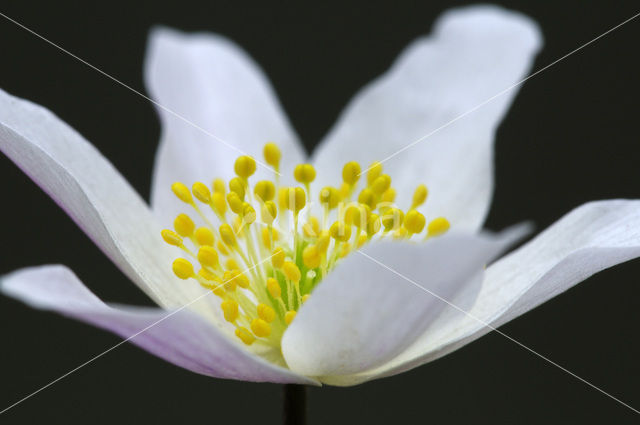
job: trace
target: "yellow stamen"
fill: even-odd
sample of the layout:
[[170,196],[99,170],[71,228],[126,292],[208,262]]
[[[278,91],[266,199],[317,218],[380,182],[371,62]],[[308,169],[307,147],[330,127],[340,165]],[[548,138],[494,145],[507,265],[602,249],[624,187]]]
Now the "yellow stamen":
[[235,335],[243,341],[246,345],[250,345],[255,341],[255,337],[244,327],[238,327],[235,331]]
[[404,228],[411,234],[416,234],[421,232],[424,228],[426,220],[424,216],[419,212],[415,210],[410,210],[406,215],[404,221]]
[[265,322],[270,323],[274,321],[276,317],[276,313],[274,309],[266,304],[260,303],[257,307],[257,313],[260,319],[264,320]]
[[236,321],[239,315],[238,303],[234,300],[230,299],[226,299],[221,304],[221,308],[223,311],[225,320],[232,323]]
[[293,310],[291,310],[286,312],[284,317],[285,319],[285,323],[288,325],[290,325],[296,316],[297,312]]
[[178,234],[184,237],[190,237],[193,233],[195,228],[195,224],[188,215],[184,214],[179,214],[174,221],[174,228]]
[[264,147],[264,152],[263,150],[264,157],[266,162],[273,167],[278,171],[281,157],[281,153],[280,150],[276,144],[272,142],[268,142]]
[[187,186],[180,182],[176,182],[172,184],[171,188],[175,195],[182,201],[188,204],[193,204],[193,199],[191,193],[187,187]]
[[251,323],[251,329],[254,334],[258,337],[268,337],[271,333],[271,326],[264,320],[260,318],[255,318]]
[[219,268],[219,259],[217,251],[213,247],[206,245],[200,247],[198,251],[197,258],[200,263],[204,266],[214,269]]
[[357,182],[361,173],[361,169],[359,164],[355,161],[351,161],[346,164],[343,168],[342,175],[344,183],[350,186],[354,186]]
[[193,183],[192,190],[193,194],[199,201],[207,204],[211,202],[211,194],[208,188],[204,183],[200,182]]
[[213,233],[209,228],[205,227],[199,227],[195,232],[194,236],[196,241],[200,245],[213,246],[214,242],[214,237]]
[[268,278],[267,281],[267,288],[271,296],[277,299],[281,297],[281,288],[277,280],[273,278]]
[[304,184],[308,184],[314,181],[316,176],[316,172],[314,167],[310,164],[300,164],[295,167],[294,172],[294,178],[299,182]]
[[450,227],[450,223],[445,217],[440,217],[433,220],[428,224],[427,229],[427,237],[433,237],[441,235],[448,231]]
[[261,200],[263,202],[271,201],[275,196],[275,186],[272,182],[267,180],[263,180],[256,183],[254,189],[254,193],[257,199]]
[[423,183],[416,188],[413,196],[411,209],[414,209],[423,204],[426,200],[428,195],[428,190],[427,188]]
[[237,158],[234,165],[234,170],[237,175],[242,178],[246,179],[255,173],[256,169],[256,163],[254,159],[249,156],[244,155]]
[[189,278],[194,276],[194,271],[193,266],[188,260],[181,258],[177,258],[173,263],[172,268],[175,275],[179,278],[185,280]]
[[181,237],[176,233],[170,230],[166,229],[161,231],[161,235],[165,242],[171,245],[179,247],[183,245],[183,241]]

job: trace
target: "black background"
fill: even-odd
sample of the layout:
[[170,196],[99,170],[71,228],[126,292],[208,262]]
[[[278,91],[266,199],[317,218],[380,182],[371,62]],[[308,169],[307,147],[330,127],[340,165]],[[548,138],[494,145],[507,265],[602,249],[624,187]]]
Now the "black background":
[[[385,70],[403,47],[415,37],[429,32],[434,19],[445,9],[465,2],[398,2],[331,4],[324,2],[290,5],[225,1],[175,2],[57,2],[3,1],[1,11],[142,92],[142,60],[149,26],[160,23],[186,30],[209,30],[224,34],[242,45],[265,68],[296,128],[310,150],[322,136],[357,88]],[[640,199],[638,119],[640,17],[526,82],[499,131],[496,144],[497,191],[487,226],[494,230],[529,218],[542,230],[570,209],[589,200],[620,197]],[[404,374],[350,388],[313,388],[310,393],[310,424],[395,423],[636,423],[636,414],[494,332],[447,357]],[[125,344],[0,416],[0,423],[230,423],[279,423],[280,386],[216,380],[185,371]],[[151,104],[4,19],[0,18],[0,88],[47,106],[92,141],[146,197],[160,127]],[[640,408],[639,376],[640,262],[634,261],[601,273],[501,329],[511,336],[636,408]],[[0,157],[0,179],[2,191],[0,273],[35,264],[60,263],[68,265],[104,300],[149,305],[149,301],[115,268],[61,210],[5,157]],[[0,352],[0,410],[120,341],[115,336],[55,315],[32,310],[15,301],[0,297],[2,344]],[[528,14],[541,23],[546,43],[536,62],[537,70],[640,11],[637,1],[541,2],[499,2]]]

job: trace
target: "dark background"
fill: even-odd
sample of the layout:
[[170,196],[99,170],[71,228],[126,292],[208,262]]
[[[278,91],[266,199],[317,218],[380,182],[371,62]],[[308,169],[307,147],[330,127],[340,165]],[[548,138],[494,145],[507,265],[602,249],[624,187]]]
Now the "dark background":
[[[210,30],[224,34],[242,45],[266,70],[295,126],[309,149],[321,138],[355,90],[386,69],[401,49],[415,37],[429,32],[433,21],[444,9],[467,2],[428,2],[292,5],[224,1],[176,2],[35,2],[3,1],[1,11],[138,90],[144,91],[141,72],[147,32],[152,24],[161,23],[186,30]],[[640,198],[638,127],[640,17],[525,83],[497,136],[496,197],[486,226],[495,230],[529,218],[543,229],[572,208],[589,200],[620,197]],[[350,388],[315,388],[310,391],[310,424],[412,423],[636,423],[636,414],[494,332],[447,357],[404,374]],[[0,423],[234,423],[279,423],[280,386],[216,380],[185,371],[125,344],[0,416]],[[0,88],[47,106],[92,141],[146,197],[160,128],[151,104],[136,95],[0,17]],[[634,261],[599,274],[501,329],[506,333],[633,406],[640,409],[639,376],[640,262]],[[2,188],[0,274],[22,266],[46,263],[66,263],[104,300],[149,305],[149,301],[101,253],[62,211],[5,157],[0,157],[0,184]],[[1,345],[0,356],[0,410],[119,342],[118,337],[58,316],[33,310],[0,296]],[[499,2],[528,14],[540,23],[547,43],[536,61],[537,70],[640,11],[637,1],[544,2],[540,1]]]

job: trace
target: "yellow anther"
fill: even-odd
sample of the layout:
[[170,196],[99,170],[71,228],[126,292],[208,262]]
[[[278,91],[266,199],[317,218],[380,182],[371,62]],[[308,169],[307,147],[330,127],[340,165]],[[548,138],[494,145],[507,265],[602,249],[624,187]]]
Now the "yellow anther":
[[271,333],[271,326],[264,320],[260,318],[255,318],[251,323],[251,329],[254,334],[258,337],[268,337]]
[[345,214],[345,221],[347,224],[351,224],[358,228],[363,228],[366,226],[367,220],[371,210],[367,205],[363,204],[357,205],[351,205],[346,209]]
[[250,345],[255,341],[255,337],[249,332],[249,330],[244,327],[237,327],[235,331],[235,335],[243,341],[246,345]]
[[337,207],[340,202],[342,198],[340,191],[334,187],[327,186],[323,188],[320,192],[319,198],[321,203],[326,206],[331,210]]
[[397,208],[388,208],[382,213],[381,218],[381,222],[384,227],[386,231],[396,230],[402,226],[404,219],[404,215],[403,211]]
[[299,282],[301,278],[301,273],[298,267],[295,263],[289,261],[285,261],[282,267],[282,270],[286,277],[293,282]]
[[320,252],[325,253],[327,250],[330,243],[330,237],[329,233],[325,231],[321,234],[316,243],[316,247]]
[[200,263],[204,266],[215,269],[219,267],[219,259],[217,251],[211,246],[206,245],[200,247],[197,254],[197,258]]
[[173,273],[179,278],[184,280],[194,276],[194,270],[192,264],[187,260],[183,258],[177,258],[173,263],[172,267]]
[[213,182],[212,186],[213,188],[214,193],[219,193],[223,195],[225,195],[226,191],[226,188],[224,180],[220,178],[216,178]]
[[194,196],[200,201],[207,204],[211,202],[211,194],[208,188],[203,182],[197,182],[192,185],[192,191]]
[[340,258],[343,258],[347,256],[351,251],[351,244],[347,243],[346,243],[341,246],[340,252],[339,254]]
[[198,271],[198,275],[202,278],[208,281],[215,281],[217,278],[215,274],[211,272],[204,268],[202,268]]
[[330,226],[329,232],[332,237],[338,241],[345,242],[349,240],[351,236],[351,226],[346,224],[341,221],[336,221]]
[[261,180],[263,181],[259,181],[255,184],[254,191],[255,196],[263,202],[270,201],[274,199],[275,195],[275,185],[271,181],[265,180]]
[[282,268],[285,260],[285,253],[282,248],[278,247],[272,252],[271,261],[274,268],[278,269]]
[[310,164],[298,164],[294,169],[294,176],[295,180],[299,182],[304,184],[308,184],[314,181],[316,176],[316,171],[314,167]]
[[310,298],[310,294],[307,294],[303,296],[302,299],[302,303],[304,303]]
[[421,232],[424,228],[426,222],[425,217],[421,213],[416,210],[411,210],[406,213],[403,225],[406,230],[411,234],[416,234]]
[[235,291],[237,287],[237,282],[235,278],[237,276],[231,271],[225,271],[223,275],[222,282],[223,286],[224,284],[225,289],[231,292]]
[[194,223],[188,215],[184,214],[179,214],[174,221],[174,228],[178,234],[184,237],[190,237],[193,233],[195,227]]
[[229,225],[225,223],[225,224],[220,225],[219,230],[220,235],[222,240],[226,245],[231,247],[235,246],[237,242],[236,239],[234,232],[230,225]]
[[351,188],[353,187],[346,183],[342,183],[339,189],[340,194],[340,198],[341,200],[345,199],[349,199],[351,192]]
[[263,227],[260,234],[262,243],[265,248],[270,249],[271,247],[271,238],[270,229],[267,227]]
[[267,281],[267,289],[270,294],[272,297],[277,299],[281,297],[281,290],[280,286],[278,282],[275,278],[268,278]]
[[275,320],[276,314],[275,310],[271,307],[265,304],[261,303],[257,305],[257,313],[260,319],[261,319],[269,323],[273,322]]
[[256,163],[254,159],[249,156],[244,155],[237,158],[234,165],[234,170],[237,175],[242,178],[246,179],[255,173],[256,169]]
[[372,189],[366,188],[360,192],[360,193],[358,197],[358,202],[364,204],[368,206],[372,209],[374,209],[376,205],[376,196]]
[[234,269],[229,272],[229,280],[233,282],[236,285],[244,289],[249,288],[250,284],[250,282],[246,275],[243,274],[240,270]]
[[256,218],[257,218],[255,209],[254,209],[252,205],[246,202],[243,204],[242,211],[242,216],[244,223],[249,224],[255,222]]
[[225,299],[221,304],[221,308],[223,311],[225,320],[232,323],[236,321],[239,315],[239,308],[238,304],[235,300],[229,299]]
[[288,188],[286,195],[286,208],[297,213],[305,206],[306,202],[306,195],[304,190],[298,186],[294,188]]
[[227,247],[223,242],[224,241],[218,241],[216,245],[217,250],[222,254],[226,256],[228,256],[230,253]]
[[284,317],[287,325],[290,325],[295,318],[297,313],[293,310],[291,310],[286,312]]
[[289,188],[285,187],[283,187],[278,190],[278,205],[281,210],[283,210],[287,209],[289,192]]
[[198,273],[201,278],[208,282],[210,288],[214,294],[221,297],[225,297],[225,292],[223,287],[219,278],[212,273],[203,268],[201,268]]
[[224,215],[226,211],[227,207],[226,201],[225,200],[225,196],[223,192],[214,192],[212,195],[212,205],[216,213],[220,215]]
[[244,227],[245,223],[244,222],[240,215],[237,215],[233,221],[233,228],[235,233],[237,237],[242,238],[245,236]]
[[381,226],[381,222],[380,218],[377,214],[373,213],[371,214],[370,214],[368,218],[366,227],[367,235],[370,237],[375,234],[379,231]]
[[244,201],[245,193],[245,186],[243,182],[239,177],[234,177],[236,178],[232,178],[229,182],[229,187],[230,191],[236,193],[242,201],[243,199]]
[[270,143],[265,144],[263,152],[264,156],[266,162],[273,167],[278,171],[281,157],[281,153],[280,150],[276,144],[272,142],[268,142]]
[[193,203],[193,199],[191,193],[186,185],[180,182],[176,182],[172,184],[171,188],[174,194],[182,201],[189,204]]
[[234,192],[231,192],[227,194],[226,199],[227,197],[227,202],[231,211],[237,214],[242,214],[243,202],[241,198],[238,194]]
[[240,268],[236,260],[232,258],[228,258],[225,262],[225,267],[227,270],[231,270],[238,269]]
[[277,208],[274,202],[268,201],[263,204],[261,208],[261,212],[262,220],[269,225],[274,221],[277,216]]
[[386,174],[382,174],[374,180],[371,186],[371,190],[378,195],[381,195],[389,189],[391,185],[391,177]]
[[161,235],[165,242],[169,244],[174,246],[178,246],[178,247],[183,245],[183,239],[176,232],[166,229],[165,229],[161,231]]
[[372,184],[382,173],[383,168],[381,163],[377,161],[374,161],[369,167],[367,173],[367,183],[370,187]]
[[419,184],[421,185],[418,185],[414,192],[413,196],[411,209],[413,209],[421,205],[425,202],[428,195],[428,191],[427,187],[423,184]]
[[389,204],[394,202],[396,197],[396,192],[394,188],[390,187],[382,194],[381,198],[381,202],[388,203],[390,203]]
[[363,246],[368,240],[368,239],[367,235],[363,234],[362,234],[358,237],[357,244],[357,248],[359,248]]
[[448,231],[450,227],[450,223],[446,218],[442,217],[438,217],[430,222],[427,227],[427,237],[433,237],[441,235]]
[[303,227],[303,231],[306,237],[317,237],[320,233],[320,227],[318,219],[314,216],[311,216],[307,222]]
[[322,258],[322,252],[318,250],[315,245],[308,245],[303,251],[303,262],[306,267],[310,269],[314,269],[320,266]]
[[342,171],[343,182],[350,186],[353,186],[358,182],[361,171],[360,165],[356,161],[352,161],[345,164]]
[[[263,227],[261,231],[262,242],[264,247],[270,250],[272,246],[273,241],[277,241],[278,239],[278,235],[277,230],[273,228]],[[273,240],[272,242],[272,236]]]
[[209,228],[205,227],[199,227],[195,232],[194,236],[197,243],[202,246],[213,246],[214,242],[214,237],[213,233]]

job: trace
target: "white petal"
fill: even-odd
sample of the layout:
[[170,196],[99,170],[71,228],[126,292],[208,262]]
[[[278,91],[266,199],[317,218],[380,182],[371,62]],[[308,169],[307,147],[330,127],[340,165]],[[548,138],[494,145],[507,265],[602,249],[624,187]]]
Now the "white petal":
[[285,368],[269,363],[230,340],[200,317],[186,309],[171,312],[156,308],[121,306],[109,306],[101,301],[83,285],[71,271],[62,266],[40,266],[16,271],[2,278],[0,289],[6,294],[39,309],[50,310],[113,332],[155,355],[165,360],[194,372],[214,377],[253,381],[260,381],[315,384],[313,380],[298,375]]
[[[162,139],[157,153],[152,190],[152,209],[168,222],[172,220],[180,207],[169,188],[174,181],[182,181],[189,186],[197,180],[208,184],[216,177],[229,177],[233,175],[233,165],[235,158],[245,152],[262,161],[262,148],[267,141],[275,141],[282,149],[284,166],[302,162],[306,156],[277,99],[266,77],[255,62],[239,47],[219,35],[201,33],[189,35],[165,28],[157,28],[151,32],[145,67],[145,81],[151,96],[162,106],[158,108],[162,123]],[[274,175],[268,169],[258,166],[256,177]],[[291,169],[284,167],[282,173],[287,176],[291,175]]]
[[[451,234],[425,243],[389,242],[374,243],[357,253],[353,253],[334,269],[315,290],[283,336],[282,351],[288,366],[294,371],[309,376],[345,375],[361,372],[384,363],[402,352],[422,334],[439,315],[445,313],[449,307],[444,300],[451,302],[462,293],[471,298],[475,297],[478,287],[468,288],[479,282],[476,278],[487,262],[513,240],[513,233],[508,238],[479,235]],[[397,272],[415,281],[414,285],[404,280]]]
[[[334,170],[327,180],[320,180],[326,175],[320,174],[318,185],[333,184],[341,179],[339,169],[348,160],[358,160],[365,169],[373,160],[383,160],[469,111],[520,80],[530,68],[541,43],[541,37],[537,25],[525,16],[493,6],[473,6],[447,12],[437,21],[432,36],[416,40],[400,56],[389,71],[357,94],[323,142],[313,154],[313,160],[319,170]],[[446,216],[455,228],[475,230],[481,227],[489,207],[493,186],[493,141],[496,129],[516,94],[516,88],[496,98],[385,162],[384,167],[398,189],[398,201],[401,208],[409,207],[413,189],[419,183],[427,184],[430,192],[425,211],[428,217]]]
[[507,322],[568,289],[597,272],[630,259],[640,256],[640,201],[613,200],[588,203],[572,211],[531,241],[507,256],[488,267],[482,288],[469,314],[438,328],[428,331],[414,346],[382,368],[369,372],[354,383],[378,377],[396,374],[433,360],[453,351],[491,331],[485,324],[495,328]]
[[148,207],[128,183],[102,155],[78,133],[46,109],[25,100],[18,99],[0,90],[0,149],[60,205],[79,226],[121,270],[155,301],[164,306],[174,306],[183,304],[194,298],[199,291],[192,291],[171,274],[171,263],[177,255],[161,239],[158,226]]

